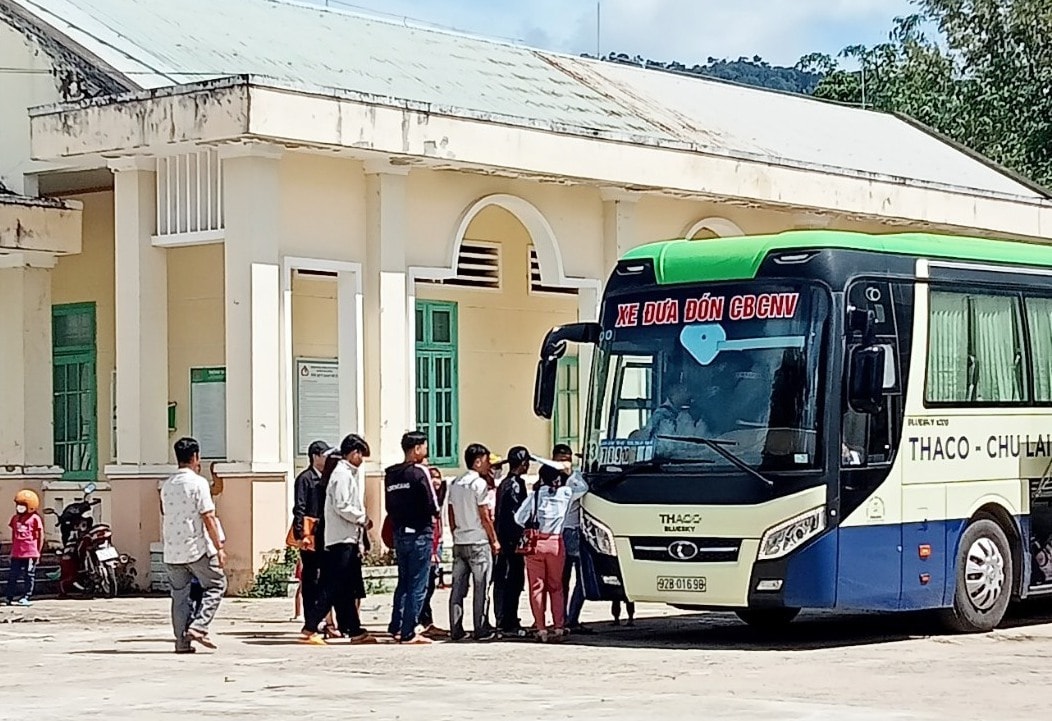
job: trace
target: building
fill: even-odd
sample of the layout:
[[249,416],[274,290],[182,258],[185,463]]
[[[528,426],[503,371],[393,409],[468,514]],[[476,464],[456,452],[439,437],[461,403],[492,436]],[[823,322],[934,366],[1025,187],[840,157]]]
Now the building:
[[700,239],[817,226],[880,232],[919,228],[1034,240],[1052,236],[1052,205],[1046,192],[900,118],[776,93],[570,57],[279,0],[180,0],[0,0],[0,183],[24,196],[14,207],[41,217],[30,247],[0,225],[0,295],[9,311],[0,326],[0,398],[11,399],[0,419],[0,492],[30,485],[57,497],[89,479],[100,481],[119,544],[144,562],[159,533],[157,482],[171,470],[171,443],[182,434],[197,435],[224,482],[218,504],[228,533],[235,586],[247,583],[264,553],[280,546],[287,526],[291,472],[312,438],[361,431],[372,444],[369,503],[380,518],[380,469],[400,458],[399,437],[409,427],[430,432],[433,461],[452,470],[465,443],[481,441],[500,451],[519,441],[543,451],[556,439],[575,441],[587,358],[567,359],[556,423],[542,423],[530,413],[535,353],[549,326],[595,317],[604,278],[620,253],[645,241],[678,236]]

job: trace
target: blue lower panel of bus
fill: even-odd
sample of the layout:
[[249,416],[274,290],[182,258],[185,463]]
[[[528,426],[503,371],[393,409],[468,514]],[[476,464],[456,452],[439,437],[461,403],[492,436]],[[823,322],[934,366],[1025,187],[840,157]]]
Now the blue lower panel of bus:
[[[836,528],[784,558],[755,564],[752,583],[762,578],[784,578],[782,593],[769,595],[750,593],[750,604],[773,605],[801,608],[829,608],[884,611],[933,609],[952,606],[955,581],[955,566],[960,540],[968,522],[964,519]],[[622,579],[617,559],[597,554],[586,544],[581,544],[586,596],[589,600],[623,598]],[[1016,518],[1017,531],[1028,537],[1028,518]],[[922,559],[921,546],[930,547],[930,556]]]
[[[967,523],[963,518],[946,521],[839,528],[824,535],[780,562],[770,562],[770,573],[759,563],[753,578],[773,577],[776,570],[784,573],[784,585],[780,599],[770,598],[770,602],[791,607],[810,608],[836,608],[848,610],[916,610],[946,607],[953,603],[955,564],[959,543]],[[764,595],[753,593],[750,602],[765,603]],[[921,547],[931,554],[922,558]]]

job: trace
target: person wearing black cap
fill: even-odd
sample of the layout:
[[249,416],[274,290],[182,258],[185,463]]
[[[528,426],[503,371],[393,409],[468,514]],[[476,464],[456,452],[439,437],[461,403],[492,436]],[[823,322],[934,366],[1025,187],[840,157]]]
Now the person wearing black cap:
[[524,635],[518,613],[521,596],[525,586],[525,558],[517,552],[524,530],[515,520],[515,513],[527,496],[527,486],[524,476],[529,472],[530,456],[529,450],[522,446],[517,446],[509,450],[507,458],[508,474],[498,487],[496,505],[496,531],[500,548],[496,561],[494,580],[494,598],[495,618],[498,631],[501,635]]
[[[325,441],[316,440],[308,447],[309,466],[299,474],[294,483],[293,532],[295,539],[300,542],[301,584],[305,620],[313,617],[315,608],[320,601],[321,577],[324,546],[322,527],[325,499],[325,487],[322,481],[322,472],[331,447]],[[302,632],[305,638],[318,632],[318,628],[310,628],[305,624]],[[312,534],[308,534],[304,528],[309,524],[313,525]]]
[[[350,434],[342,440],[338,454],[340,459],[332,473],[327,486],[324,511],[326,560],[324,574],[327,596],[332,605],[340,634],[352,643],[364,643],[372,639],[362,627],[356,601],[365,596],[361,546],[368,520],[363,501],[362,482],[359,469],[364,459],[370,455],[368,443],[358,434]],[[315,636],[309,640],[316,643],[325,641]]]

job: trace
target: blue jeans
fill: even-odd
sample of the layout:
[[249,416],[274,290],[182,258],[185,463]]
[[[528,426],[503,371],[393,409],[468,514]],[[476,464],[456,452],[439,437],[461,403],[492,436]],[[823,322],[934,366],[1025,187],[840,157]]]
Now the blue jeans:
[[398,577],[391,620],[388,630],[392,635],[399,634],[403,642],[411,640],[415,635],[415,630],[427,591],[432,552],[433,534],[431,529],[420,531],[408,532],[403,529],[396,529],[394,534]]
[[[563,577],[565,596],[567,600],[566,619],[566,627],[571,628],[579,625],[584,603],[584,597],[580,548],[580,534],[578,528],[564,528],[562,533],[566,554]],[[570,591],[570,583],[572,573],[575,581],[572,593]]]
[[[19,598],[30,600],[33,594],[35,583],[35,576],[38,559],[22,558],[11,558],[6,592],[7,600],[12,602]],[[19,582],[23,584],[23,592],[21,596],[17,594]]]

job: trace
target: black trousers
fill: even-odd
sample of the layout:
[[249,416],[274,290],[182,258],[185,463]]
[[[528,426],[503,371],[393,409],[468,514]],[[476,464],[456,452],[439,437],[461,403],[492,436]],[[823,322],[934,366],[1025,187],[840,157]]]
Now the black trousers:
[[363,631],[356,603],[364,586],[360,550],[358,544],[345,543],[329,546],[325,551],[326,561],[323,577],[326,594],[335,614],[335,620],[340,632],[346,636],[359,636]]
[[322,586],[322,568],[324,557],[324,552],[312,551],[300,551],[301,569],[301,586],[305,623],[305,630],[316,633],[318,624],[324,619],[328,612],[328,607],[321,612],[320,618],[312,627],[309,623],[317,616],[316,607],[324,602]]
[[431,565],[427,589],[423,605],[418,620],[418,624],[426,628],[434,624],[434,617],[431,602],[437,586],[437,581],[441,564],[433,562]]
[[503,546],[496,559],[494,575],[494,606],[496,626],[501,631],[515,631],[521,627],[521,620],[518,615],[520,600],[525,584],[525,557],[514,552],[514,547],[506,552]]

